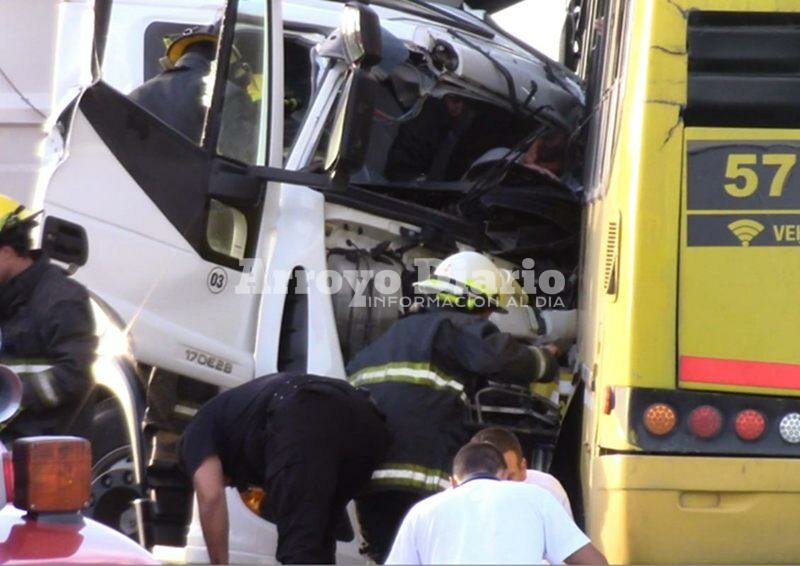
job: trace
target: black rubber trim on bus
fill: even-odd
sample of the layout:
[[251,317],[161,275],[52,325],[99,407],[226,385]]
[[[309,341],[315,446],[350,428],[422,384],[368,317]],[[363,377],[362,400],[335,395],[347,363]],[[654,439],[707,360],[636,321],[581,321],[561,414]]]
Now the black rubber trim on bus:
[[[800,457],[800,444],[790,444],[782,439],[779,432],[779,424],[782,417],[789,413],[800,412],[800,397],[785,397],[672,389],[630,388],[614,388],[617,406],[628,406],[627,419],[630,442],[647,453],[742,455],[784,457]],[[693,409],[703,405],[710,405],[721,412],[723,421],[720,433],[711,439],[703,439],[691,434],[687,420]],[[678,424],[673,431],[663,436],[655,436],[645,429],[642,418],[646,409],[654,403],[667,403],[677,412]],[[753,409],[762,413],[766,421],[766,426],[761,438],[751,441],[742,440],[735,432],[734,423],[737,414],[744,409]],[[627,394],[627,403],[620,403],[621,398]]]

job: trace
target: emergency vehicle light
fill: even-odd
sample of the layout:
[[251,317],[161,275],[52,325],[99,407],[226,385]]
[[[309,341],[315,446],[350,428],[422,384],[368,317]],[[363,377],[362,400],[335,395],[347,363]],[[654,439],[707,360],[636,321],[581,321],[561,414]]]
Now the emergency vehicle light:
[[260,515],[261,504],[266,494],[263,489],[255,487],[251,487],[240,493],[240,497],[245,505],[249,510],[257,515]]
[[707,439],[714,437],[719,433],[722,427],[722,415],[719,410],[710,405],[701,405],[692,410],[688,418],[688,422],[689,430],[696,436],[700,438]]
[[645,409],[643,417],[643,423],[646,430],[655,436],[664,436],[671,432],[675,427],[677,423],[677,413],[671,406],[665,403],[655,403],[650,405]]
[[13,446],[14,490],[14,504],[17,508],[35,513],[78,512],[86,505],[90,497],[91,452],[90,443],[85,439],[74,437],[60,437],[52,436],[23,438],[15,441]]
[[614,408],[615,404],[615,398],[613,389],[608,385],[604,390],[603,407],[603,414],[609,415]]
[[2,462],[5,492],[5,498],[7,503],[13,502],[14,494],[14,471],[12,457],[11,453],[7,452],[2,452]]
[[762,413],[753,409],[746,409],[739,412],[735,418],[734,427],[737,434],[742,440],[751,441],[757,440],[763,433],[766,427],[766,419]]

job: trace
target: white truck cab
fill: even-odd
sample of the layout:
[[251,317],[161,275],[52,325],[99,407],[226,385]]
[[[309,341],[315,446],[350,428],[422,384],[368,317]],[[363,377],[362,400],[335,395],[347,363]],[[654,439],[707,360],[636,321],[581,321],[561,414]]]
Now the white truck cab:
[[[269,372],[295,370],[344,378],[347,360],[408,310],[413,301],[412,281],[434,261],[460,249],[477,249],[517,274],[532,308],[520,305],[525,323],[513,327],[520,338],[535,342],[545,336],[540,310],[572,310],[579,241],[580,200],[567,184],[529,175],[515,161],[544,132],[568,138],[577,130],[584,109],[582,87],[571,71],[511,38],[472,11],[443,3],[384,0],[365,4],[315,0],[218,0],[100,0],[61,3],[60,25],[79,19],[95,39],[88,48],[62,27],[55,43],[61,59],[81,63],[56,73],[35,196],[62,232],[82,227],[90,245],[88,260],[74,275],[96,295],[98,315],[127,337],[116,342],[126,369],[99,381],[107,390],[96,420],[98,453],[92,510],[97,518],[141,539],[162,558],[202,562],[206,557],[188,483],[176,466],[175,444],[189,418],[214,394]],[[221,33],[203,101],[207,115],[200,143],[189,139],[126,96],[157,73],[166,35],[222,20]],[[236,491],[229,490],[232,561],[272,561],[275,528],[253,513]],[[552,449],[559,423],[546,399],[529,411]],[[230,83],[245,69],[246,121]],[[432,126],[452,119],[464,125],[456,138]],[[358,538],[339,547],[340,558],[356,562]],[[545,271],[560,274],[562,286],[552,285],[553,276],[535,279]],[[490,9],[509,3],[477,2],[472,6]],[[413,150],[432,147],[428,155]]]

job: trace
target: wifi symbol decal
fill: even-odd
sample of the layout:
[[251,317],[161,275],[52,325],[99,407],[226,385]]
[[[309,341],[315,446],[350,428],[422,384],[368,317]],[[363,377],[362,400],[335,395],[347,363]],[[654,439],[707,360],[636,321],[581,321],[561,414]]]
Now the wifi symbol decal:
[[729,230],[740,240],[742,247],[748,247],[751,241],[765,229],[764,225],[755,220],[749,219],[741,219],[730,223],[728,226]]

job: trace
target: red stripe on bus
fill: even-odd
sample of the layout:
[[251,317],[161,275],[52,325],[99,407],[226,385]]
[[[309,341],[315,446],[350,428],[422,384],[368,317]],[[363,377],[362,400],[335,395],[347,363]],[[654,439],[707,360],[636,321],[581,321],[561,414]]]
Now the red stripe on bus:
[[795,364],[719,359],[713,358],[681,356],[679,375],[681,381],[733,385],[752,386],[787,389],[800,389],[800,365]]

